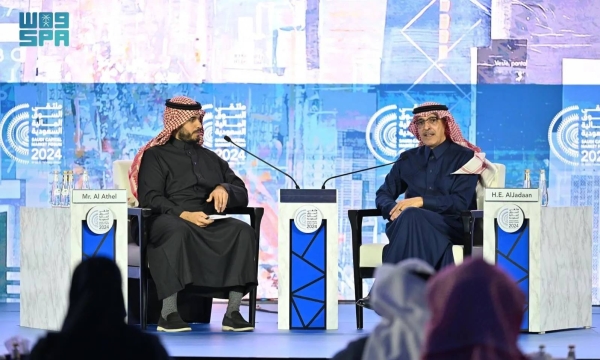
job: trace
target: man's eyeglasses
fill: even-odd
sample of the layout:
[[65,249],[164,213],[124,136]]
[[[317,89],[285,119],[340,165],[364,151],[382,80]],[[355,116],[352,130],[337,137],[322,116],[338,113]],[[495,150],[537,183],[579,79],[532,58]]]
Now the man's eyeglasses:
[[430,117],[432,118],[424,119],[420,119],[416,121],[415,122],[418,128],[423,128],[425,125],[427,123],[433,126],[434,125],[439,121],[439,118],[435,117]]

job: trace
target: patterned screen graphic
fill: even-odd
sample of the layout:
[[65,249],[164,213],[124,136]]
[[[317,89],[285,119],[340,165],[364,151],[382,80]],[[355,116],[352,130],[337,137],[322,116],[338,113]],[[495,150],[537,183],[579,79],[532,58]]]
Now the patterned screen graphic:
[[[0,261],[0,272],[7,289],[0,289],[0,299],[19,300],[19,208],[23,206],[49,206],[49,183],[52,170],[74,170],[77,184],[84,169],[89,173],[92,188],[112,188],[112,162],[132,158],[138,149],[161,130],[164,99],[177,95],[189,95],[205,106],[206,146],[227,160],[248,185],[252,206],[264,206],[259,275],[259,297],[277,298],[277,189],[290,187],[289,180],[222,140],[225,135],[292,175],[303,188],[319,188],[326,177],[396,160],[400,152],[417,144],[406,130],[413,105],[426,101],[446,102],[467,138],[481,147],[492,161],[507,165],[506,186],[521,186],[524,169],[532,169],[534,187],[540,169],[545,169],[550,182],[550,206],[594,206],[594,303],[600,304],[598,219],[600,139],[600,30],[597,21],[600,9],[591,2],[539,0],[526,2],[479,0],[275,0],[270,1],[194,0],[110,0],[103,2],[63,0],[0,0],[0,213],[7,213],[6,234],[6,254]],[[339,189],[339,247],[340,299],[353,299],[352,257],[347,209],[374,208],[374,196],[389,167],[333,180],[327,187]],[[21,13],[41,13],[35,31],[38,42],[56,32],[57,14],[68,12],[68,29],[61,29],[61,39],[68,35],[68,46],[56,46],[54,38],[37,47],[20,43]],[[367,219],[363,227],[366,242],[386,242],[383,220]]]

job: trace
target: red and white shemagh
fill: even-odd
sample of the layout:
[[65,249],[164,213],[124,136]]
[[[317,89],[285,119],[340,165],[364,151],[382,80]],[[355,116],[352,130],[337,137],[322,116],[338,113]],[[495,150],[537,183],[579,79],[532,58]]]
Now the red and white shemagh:
[[525,302],[525,296],[516,283],[499,267],[487,263],[484,259],[477,257],[469,257],[459,266],[447,266],[427,283],[427,302],[431,314],[425,329],[425,339],[422,344],[421,359],[427,360],[434,359],[438,360],[457,359],[486,360],[494,359],[521,360],[529,359],[520,350],[517,342],[520,330]]
[[[163,145],[168,141],[175,131],[188,121],[192,117],[197,116],[202,120],[205,114],[205,110],[183,110],[166,107],[163,117],[164,128],[159,134],[140,149],[134,158],[133,162],[129,171],[129,178],[132,195],[137,199],[138,181],[138,176],[142,158],[145,151],[151,147]],[[195,105],[198,103],[189,97],[182,96],[178,96],[168,100],[172,103],[187,105]],[[200,131],[200,136],[198,144],[202,146],[204,139],[204,130],[202,127]]]
[[[463,136],[460,128],[451,114],[448,110],[437,110],[433,111],[423,112],[413,116],[413,120],[407,129],[419,140],[419,146],[424,146],[418,131],[416,123],[417,119],[434,114],[440,119],[445,119],[446,128],[445,131],[446,137],[456,144],[469,148],[475,152],[474,157],[452,174],[476,174],[480,175],[480,185],[484,187],[492,186],[497,172],[497,167],[485,158],[485,153],[482,153],[480,148],[466,140]],[[436,105],[442,105],[434,102],[425,102],[417,107]]]

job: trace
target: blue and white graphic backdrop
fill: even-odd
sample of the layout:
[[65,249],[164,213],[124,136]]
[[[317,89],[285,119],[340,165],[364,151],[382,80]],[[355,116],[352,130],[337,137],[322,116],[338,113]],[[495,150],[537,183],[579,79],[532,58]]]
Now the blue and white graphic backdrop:
[[[507,186],[520,186],[524,169],[532,169],[534,186],[541,168],[548,172],[551,206],[594,206],[593,290],[594,304],[600,304],[599,237],[600,197],[600,51],[599,7],[592,2],[540,0],[525,2],[478,0],[298,0],[242,1],[179,0],[176,6],[165,0],[115,0],[102,2],[63,0],[41,0],[30,4],[17,0],[0,0],[0,219],[3,212],[7,219],[0,246],[0,301],[19,301],[19,206],[48,206],[49,175],[52,170],[74,170],[77,182],[84,168],[90,175],[93,188],[112,187],[112,161],[132,158],[139,147],[161,130],[163,100],[182,93],[200,100],[207,110],[206,125],[207,145],[232,164],[249,186],[252,205],[266,207],[261,244],[260,297],[277,297],[277,189],[290,186],[285,178],[221,140],[225,134],[292,174],[303,188],[317,188],[329,176],[387,162],[416,143],[406,130],[411,107],[426,100],[447,103],[466,136],[485,151],[490,159],[507,165]],[[330,184],[340,190],[340,298],[353,298],[349,223],[346,215],[349,208],[373,208],[374,194],[389,168],[338,179]],[[19,46],[20,12],[69,12],[69,47],[48,42],[42,47]],[[386,242],[382,220],[365,222],[366,241]]]

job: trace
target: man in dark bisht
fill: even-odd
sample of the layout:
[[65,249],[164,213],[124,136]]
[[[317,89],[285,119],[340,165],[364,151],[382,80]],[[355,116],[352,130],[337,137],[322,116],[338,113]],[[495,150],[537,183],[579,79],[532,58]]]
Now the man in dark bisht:
[[126,313],[122,288],[122,279],[120,271],[114,261],[101,257],[92,257],[79,264],[73,274],[69,295],[69,307],[61,331],[56,333],[49,333],[38,341],[27,358],[31,360],[103,360],[107,359],[122,360],[166,360],[170,358],[157,337],[125,324]]
[[255,250],[256,238],[254,229],[243,221],[232,218],[213,220],[208,215],[221,214],[231,207],[244,207],[248,205],[248,193],[244,183],[218,155],[203,147],[203,122],[204,113],[201,104],[187,97],[180,96],[167,100],[164,115],[164,130],[140,150],[134,159],[129,175],[132,192],[141,207],[152,209],[154,214],[149,221],[149,242],[147,250],[150,272],[156,284],[158,296],[163,302],[157,330],[168,332],[190,331],[191,327],[182,320],[177,310],[177,293],[190,284],[207,297],[229,299],[227,310],[222,323],[223,331],[252,331],[254,327],[242,317],[239,310],[242,297],[258,284],[255,262]]
[[[386,234],[390,242],[384,247],[382,262],[394,264],[406,259],[413,258],[421,259],[437,270],[454,263],[452,248],[454,244],[462,244],[462,225],[460,211],[476,209],[476,189],[478,185],[479,176],[490,163],[484,157],[479,148],[464,139],[459,127],[445,105],[429,102],[413,109],[414,116],[408,130],[419,140],[419,146],[404,152],[401,156],[402,160],[394,164],[384,183],[376,193],[376,206],[382,213],[383,218],[389,221],[386,226]],[[371,309],[370,296],[357,300],[358,305]],[[403,194],[405,199],[397,201],[398,197]]]

